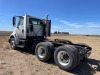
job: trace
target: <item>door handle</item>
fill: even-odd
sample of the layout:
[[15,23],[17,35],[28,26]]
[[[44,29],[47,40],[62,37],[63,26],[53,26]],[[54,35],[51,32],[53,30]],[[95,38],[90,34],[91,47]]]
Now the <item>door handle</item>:
[[19,29],[19,26],[16,27]]
[[22,29],[22,33],[24,33],[24,29]]

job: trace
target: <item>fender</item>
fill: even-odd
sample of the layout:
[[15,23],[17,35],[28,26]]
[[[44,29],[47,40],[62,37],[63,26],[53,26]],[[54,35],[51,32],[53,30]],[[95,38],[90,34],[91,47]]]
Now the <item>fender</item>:
[[20,42],[18,41],[19,39],[16,33],[14,32],[10,35],[9,40],[9,44],[10,42],[10,41],[11,38],[15,38],[15,43],[18,44]]

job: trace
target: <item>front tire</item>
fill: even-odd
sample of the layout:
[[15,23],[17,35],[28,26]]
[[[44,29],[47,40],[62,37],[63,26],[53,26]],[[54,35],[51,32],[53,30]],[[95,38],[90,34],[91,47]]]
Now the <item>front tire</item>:
[[17,49],[16,43],[15,42],[15,38],[10,38],[10,47],[15,50]]

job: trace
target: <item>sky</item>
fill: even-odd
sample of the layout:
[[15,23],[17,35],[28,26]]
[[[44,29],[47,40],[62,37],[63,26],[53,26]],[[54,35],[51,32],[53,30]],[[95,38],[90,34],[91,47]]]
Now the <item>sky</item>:
[[17,16],[22,15],[22,16],[27,13],[27,14],[38,17],[46,19],[45,18],[48,13],[49,14],[49,18],[52,22],[51,30],[52,34],[54,31],[69,32],[71,34],[87,34],[96,35],[100,35],[100,0],[0,0],[0,31],[11,31],[15,28],[12,25],[12,18],[13,16]]

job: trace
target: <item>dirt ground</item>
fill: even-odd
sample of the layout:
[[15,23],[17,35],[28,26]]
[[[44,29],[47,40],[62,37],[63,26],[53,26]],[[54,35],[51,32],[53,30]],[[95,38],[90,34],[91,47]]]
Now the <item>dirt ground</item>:
[[66,39],[70,40],[75,43],[77,43],[82,42],[87,44],[93,48],[92,53],[88,60],[82,61],[81,62],[76,68],[69,72],[65,71],[62,70],[58,68],[55,64],[53,59],[50,59],[50,61],[43,63],[45,62],[40,62],[35,55],[31,54],[31,52],[29,51],[18,50],[14,50],[10,49],[8,41],[8,36],[0,36],[0,75],[100,75],[100,37],[88,36],[52,36],[48,38],[51,39],[56,39],[54,38],[62,39]]

